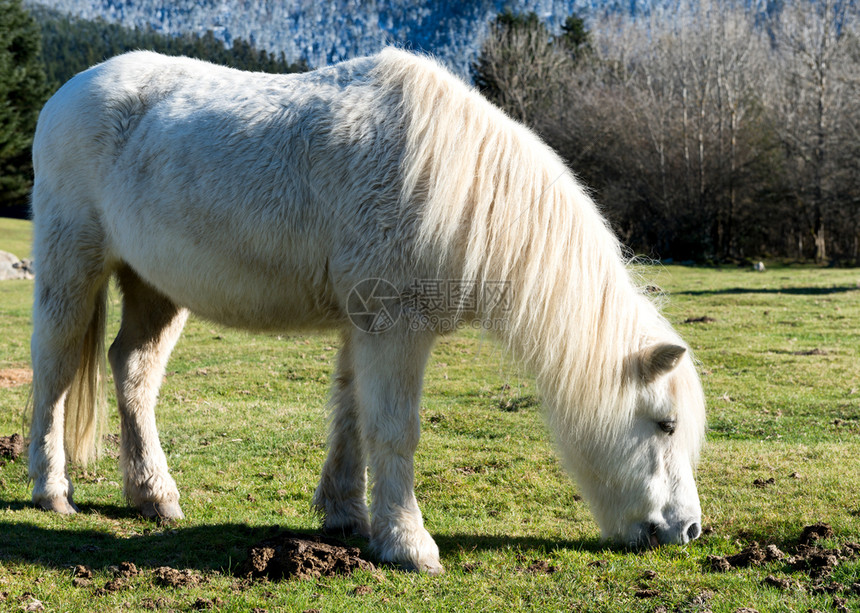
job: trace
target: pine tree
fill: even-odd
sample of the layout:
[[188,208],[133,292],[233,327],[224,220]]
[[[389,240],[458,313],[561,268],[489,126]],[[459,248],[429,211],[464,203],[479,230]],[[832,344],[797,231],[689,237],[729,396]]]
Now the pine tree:
[[0,0],[0,206],[23,204],[31,184],[32,170],[30,150],[38,114],[47,97],[44,72],[39,57],[40,36],[36,22],[22,6],[21,0]]
[[583,19],[575,14],[567,17],[564,23],[561,27],[561,34],[558,41],[571,53],[575,61],[578,61],[592,52],[591,43],[591,34],[587,28]]

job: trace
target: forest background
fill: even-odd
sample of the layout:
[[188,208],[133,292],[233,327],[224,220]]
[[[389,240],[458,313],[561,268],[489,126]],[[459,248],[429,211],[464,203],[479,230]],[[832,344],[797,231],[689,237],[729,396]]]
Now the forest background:
[[[850,0],[830,0],[758,3],[717,0],[578,5],[568,2],[463,2],[446,13],[442,2],[335,2],[311,14],[303,1],[255,4],[242,29],[233,24],[246,2],[220,2],[217,15],[206,17],[207,2],[171,3],[172,13],[153,2],[124,3],[71,0],[23,5],[20,0],[0,1],[0,214],[24,216],[32,175],[29,150],[38,110],[50,94],[76,72],[115,54],[137,47],[198,57],[248,70],[294,72],[394,44],[433,53],[516,119],[535,129],[591,190],[621,239],[635,253],[658,259],[707,262],[778,258],[842,265],[860,264],[860,8]],[[280,24],[291,45],[249,25],[268,15],[269,30]],[[290,14],[273,14],[275,4]]]

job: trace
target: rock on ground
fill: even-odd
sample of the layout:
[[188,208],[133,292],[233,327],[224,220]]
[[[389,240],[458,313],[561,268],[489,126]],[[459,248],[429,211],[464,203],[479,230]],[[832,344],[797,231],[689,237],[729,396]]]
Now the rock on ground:
[[25,259],[23,260],[8,252],[0,251],[0,281],[4,280],[23,279],[34,279],[34,266],[32,260]]

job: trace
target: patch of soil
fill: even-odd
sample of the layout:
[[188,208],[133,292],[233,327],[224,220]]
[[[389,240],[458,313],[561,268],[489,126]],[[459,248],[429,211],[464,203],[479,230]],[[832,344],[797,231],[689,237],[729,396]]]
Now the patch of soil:
[[162,608],[173,607],[173,602],[163,597],[154,598],[144,598],[141,602],[141,608],[148,610],[156,610]]
[[726,572],[734,568],[744,568],[752,566],[758,566],[764,563],[783,559],[785,555],[779,548],[774,545],[770,544],[763,550],[758,543],[754,542],[740,552],[736,554],[728,556],[719,556],[709,555],[706,560],[706,565],[712,572]]
[[79,565],[74,568],[73,572],[74,576],[79,578],[90,579],[94,576],[91,568],[85,565]]
[[651,598],[656,597],[660,595],[659,591],[655,589],[640,589],[635,592],[635,597],[644,599],[647,598]]
[[786,590],[790,588],[792,584],[791,580],[787,578],[780,578],[770,575],[764,579],[763,583],[781,590]]
[[373,592],[373,587],[366,585],[358,585],[353,591],[354,596],[367,596]]
[[194,610],[207,610],[216,607],[220,607],[224,605],[224,601],[220,598],[208,599],[200,597],[190,606]]
[[28,612],[33,612],[44,611],[45,607],[41,601],[35,598],[23,606],[23,611]]
[[24,439],[20,434],[16,433],[6,437],[0,437],[0,458],[15,460],[23,453],[24,447]]
[[776,545],[772,544],[768,544],[765,549],[766,559],[768,561],[776,561],[784,559],[785,555]]
[[717,320],[709,316],[705,315],[700,317],[690,317],[686,319],[682,322],[686,324],[695,323],[713,323]]
[[765,480],[765,479],[758,478],[753,481],[753,486],[763,489],[771,485],[775,485],[775,478],[771,477]]
[[167,566],[163,566],[157,568],[152,572],[157,584],[167,587],[193,587],[200,584],[200,579],[188,569],[178,570]]
[[275,536],[264,540],[251,547],[248,558],[238,569],[237,575],[255,578],[265,577],[274,580],[297,578],[308,579],[334,575],[346,575],[357,569],[374,571],[375,567],[371,562],[361,557],[361,551],[356,547],[351,547],[338,540],[320,536],[305,536],[290,532],[283,532]]
[[115,578],[105,583],[103,588],[104,592],[115,592],[125,588],[127,585],[123,578]]
[[706,559],[706,568],[713,572],[728,572],[733,567],[724,556],[708,555]]
[[807,571],[812,579],[822,579],[830,575],[834,567],[838,565],[841,558],[840,551],[835,549],[827,549],[815,546],[804,545],[800,545],[797,554],[791,557],[787,560],[790,567],[795,570]]
[[131,562],[124,561],[117,566],[110,567],[111,570],[116,578],[128,578],[137,576],[139,572],[135,564]]
[[766,559],[766,552],[759,547],[758,543],[754,543],[747,547],[737,554],[726,556],[726,559],[729,563],[731,567],[743,568],[753,566],[760,566]]
[[558,571],[557,567],[549,563],[549,561],[536,559],[529,566],[524,569],[528,572],[538,574],[553,574]]
[[[825,584],[835,567],[844,561],[857,559],[860,555],[860,544],[853,542],[846,542],[841,549],[829,549],[816,544],[821,539],[829,539],[835,536],[831,527],[824,522],[804,527],[798,540],[798,544],[793,555],[788,556],[775,545],[769,543],[763,550],[756,541],[736,555],[724,556],[707,556],[705,567],[713,572],[726,572],[732,569],[759,565],[766,562],[783,561],[790,570],[806,572],[814,584],[812,589],[829,593],[853,593],[854,587],[832,582]],[[770,575],[763,582],[779,589],[788,589],[793,583],[789,580]]]
[[802,545],[809,545],[816,541],[822,539],[831,538],[835,535],[832,529],[827,523],[819,523],[804,527],[798,542]]
[[0,369],[0,388],[9,388],[18,386],[28,384],[32,381],[32,372],[30,369],[20,368],[11,368],[7,369]]

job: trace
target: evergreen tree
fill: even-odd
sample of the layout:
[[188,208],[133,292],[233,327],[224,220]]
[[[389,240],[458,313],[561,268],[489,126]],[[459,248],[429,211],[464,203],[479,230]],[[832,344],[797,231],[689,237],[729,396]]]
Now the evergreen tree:
[[38,114],[47,97],[44,72],[39,57],[39,31],[35,21],[23,7],[21,0],[0,0],[0,206],[24,204],[32,179],[31,146]]
[[576,62],[587,56],[592,52],[591,43],[591,34],[587,28],[583,19],[574,14],[567,17],[564,23],[561,27],[561,33],[558,40],[569,52]]
[[170,55],[183,55],[245,70],[279,73],[299,72],[307,70],[305,63],[289,63],[284,56],[257,50],[243,39],[235,38],[230,49],[210,31],[203,34],[188,33],[178,36],[170,36],[159,33],[151,28],[129,28],[99,19],[92,21],[69,16],[39,5],[33,9],[33,14],[41,27],[42,43],[42,58],[51,88],[56,89],[78,72],[118,54],[137,49],[151,50]]

